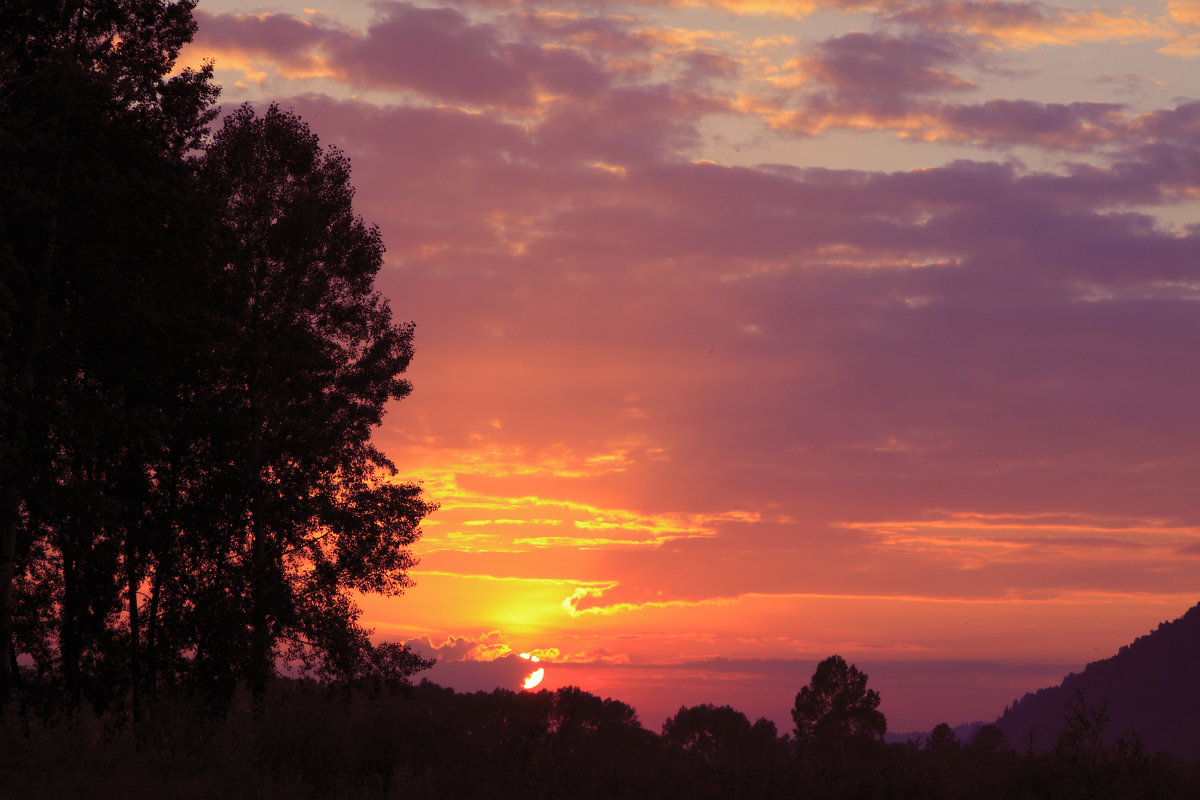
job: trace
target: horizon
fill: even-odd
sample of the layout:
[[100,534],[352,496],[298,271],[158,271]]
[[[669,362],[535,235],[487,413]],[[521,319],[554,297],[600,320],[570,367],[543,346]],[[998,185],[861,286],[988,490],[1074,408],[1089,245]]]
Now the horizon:
[[442,671],[516,690],[508,664],[522,652],[541,657],[547,689],[568,685],[633,704],[649,729],[680,707],[712,702],[782,723],[816,662],[836,652],[868,674],[892,732],[994,720],[1008,703],[1099,660],[1197,603],[1200,374],[1194,369],[1200,294],[1200,3],[1136,3],[1118,10],[1082,3],[637,2],[384,3],[212,0],[197,7],[198,30],[180,65],[213,59],[225,114],[245,102],[294,108],[322,141],[350,157],[357,212],[380,229],[388,255],[376,282],[398,319],[416,323],[411,396],[392,406],[374,441],[439,509],[423,521],[414,586],[399,598],[362,596],[363,621],[383,641],[420,642]]
[[[808,684],[818,661],[814,659],[806,677],[798,677],[794,689],[770,669],[770,660],[741,660],[715,659],[709,663],[622,665],[625,675],[610,676],[588,691],[601,697],[614,699],[634,706],[643,728],[658,733],[664,722],[685,707],[706,704],[717,706],[727,705],[745,714],[751,722],[764,717],[774,723],[781,737],[792,733],[791,702],[799,688]],[[942,721],[957,729],[993,723],[1026,695],[1061,685],[1068,677],[1082,673],[1092,664],[1114,658],[1140,638],[1148,637],[1164,624],[1177,619],[1163,621],[1108,654],[1100,655],[1081,665],[1018,665],[995,662],[963,662],[944,665],[964,673],[969,670],[977,677],[973,687],[1001,704],[995,713],[976,719],[943,719],[923,727],[897,728],[889,718],[887,736],[909,736],[928,733]],[[425,680],[465,693],[503,689],[521,691],[521,680],[531,671],[519,655],[508,653],[492,661],[455,660],[413,675],[414,682]],[[906,707],[921,718],[922,692],[928,690],[927,664],[908,662],[877,662],[858,665],[869,678],[868,686],[881,693],[881,709]],[[732,673],[750,677],[738,685],[742,698],[748,698],[748,707],[708,699],[674,705],[657,699],[673,675],[690,669],[698,675]],[[544,680],[530,691],[549,691],[572,686],[583,688],[569,676],[587,669],[586,665],[539,662],[557,678]],[[418,641],[407,643],[424,656],[433,655],[426,643]]]

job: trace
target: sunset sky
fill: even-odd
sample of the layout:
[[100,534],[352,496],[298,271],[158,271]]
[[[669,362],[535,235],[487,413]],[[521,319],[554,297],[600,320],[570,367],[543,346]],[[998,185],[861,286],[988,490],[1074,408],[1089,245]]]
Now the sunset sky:
[[1200,599],[1200,0],[1113,5],[909,0],[634,0],[630,2],[475,0],[447,3],[202,0],[187,64],[214,58],[224,109],[277,99],[350,157],[360,214],[379,225],[389,252],[379,283],[398,319],[417,323],[412,396],[392,408],[376,441],[440,508],[423,526],[415,588],[400,598],[363,598],[364,620],[384,640],[413,641],[442,662],[427,676],[461,689],[519,687],[526,651],[541,656],[549,689],[568,684],[631,703],[652,730],[682,705],[725,703],[790,731],[790,705],[820,659],[837,652],[869,674],[893,732],[996,718],[1007,702],[1104,656]]

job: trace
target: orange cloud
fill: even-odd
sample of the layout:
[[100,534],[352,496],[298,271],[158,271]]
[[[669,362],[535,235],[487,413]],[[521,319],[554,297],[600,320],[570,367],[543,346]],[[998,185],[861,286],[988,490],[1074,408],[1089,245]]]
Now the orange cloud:
[[1009,0],[963,0],[929,5],[922,5],[902,8],[890,18],[907,23],[918,23],[944,30],[968,34],[978,38],[992,48],[1022,50],[1046,46],[1072,46],[1089,43],[1152,41],[1170,37],[1171,32],[1161,21],[1145,17],[1135,9],[1127,9],[1117,15],[1098,8],[1077,10]]
[[1195,0],[1168,0],[1166,19],[1173,29],[1173,34],[1167,44],[1160,48],[1159,52],[1170,55],[1193,57],[1200,55],[1200,3]]

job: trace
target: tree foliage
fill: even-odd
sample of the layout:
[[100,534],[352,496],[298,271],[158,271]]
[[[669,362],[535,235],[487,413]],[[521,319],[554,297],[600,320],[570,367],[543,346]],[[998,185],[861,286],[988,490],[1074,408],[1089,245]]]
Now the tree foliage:
[[[395,481],[393,465],[369,442],[387,403],[409,393],[402,375],[412,356],[412,325],[398,325],[373,285],[383,254],[379,232],[354,214],[348,162],[336,149],[324,149],[300,120],[273,107],[261,118],[243,107],[211,138],[207,128],[216,116],[211,69],[174,71],[176,56],[194,32],[193,0],[54,0],[0,4],[0,701],[21,677],[55,687],[69,707],[131,703],[135,718],[143,696],[163,685],[184,685],[226,698],[240,680],[264,687],[282,657],[322,675],[401,681],[426,663],[398,646],[374,646],[360,625],[351,592],[403,592],[420,519],[431,510],[416,486]],[[33,671],[18,669],[18,655],[33,661]]]
[[[169,76],[177,54],[194,29],[190,2],[168,3],[157,0],[60,0],[46,3],[7,3],[0,7],[0,603],[0,695],[7,696],[16,671],[17,644],[47,665],[52,642],[64,687],[77,699],[85,690],[85,673],[101,673],[99,650],[115,651],[123,597],[136,590],[138,575],[130,552],[143,518],[134,508],[145,499],[144,468],[157,444],[164,367],[173,357],[164,309],[174,307],[196,271],[196,207],[190,197],[188,151],[200,143],[216,91],[208,68]],[[140,499],[127,503],[116,500],[122,494]]]
[[412,387],[400,377],[412,357],[413,326],[394,324],[388,304],[372,287],[384,253],[379,231],[354,214],[348,161],[334,148],[325,149],[299,118],[272,105],[261,118],[247,105],[226,118],[199,166],[202,187],[218,200],[219,235],[218,256],[228,294],[231,329],[226,358],[216,380],[218,404],[228,410],[221,445],[233,466],[234,496],[222,497],[229,531],[221,543],[232,582],[246,590],[240,602],[249,661],[244,668],[260,691],[270,676],[278,643],[292,656],[328,674],[351,676],[378,662],[360,655],[369,646],[350,593],[355,590],[397,595],[411,584],[405,573],[414,563],[407,547],[416,540],[420,520],[430,511],[417,486],[392,483],[395,467],[369,440],[388,402],[405,397]]
[[706,762],[730,759],[750,735],[752,727],[745,715],[728,706],[715,707],[709,703],[692,707],[681,707],[678,713],[664,723],[662,735],[665,743],[684,751],[694,753]]
[[841,656],[833,655],[819,663],[810,683],[798,692],[792,714],[795,725],[795,739],[800,748],[844,748],[848,745],[882,740],[886,730],[886,718],[878,709],[880,697],[876,690],[867,689],[867,675],[845,661]]

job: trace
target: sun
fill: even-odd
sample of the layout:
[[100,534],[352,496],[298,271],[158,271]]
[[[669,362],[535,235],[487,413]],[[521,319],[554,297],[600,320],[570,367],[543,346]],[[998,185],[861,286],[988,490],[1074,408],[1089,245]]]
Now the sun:
[[[545,671],[543,667],[539,667],[523,679],[523,689],[532,689],[538,686],[542,681],[544,677]],[[539,662],[539,658],[535,655],[527,653],[521,653],[520,657],[535,663]]]

